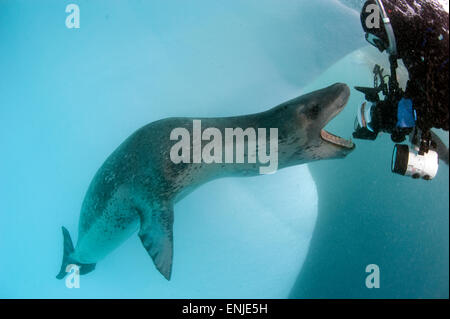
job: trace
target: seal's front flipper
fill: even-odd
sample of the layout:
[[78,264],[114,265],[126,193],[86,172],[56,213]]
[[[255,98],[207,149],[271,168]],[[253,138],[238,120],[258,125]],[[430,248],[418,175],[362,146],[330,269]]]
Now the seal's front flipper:
[[173,251],[173,209],[171,204],[170,207],[164,207],[147,211],[139,211],[141,223],[140,229],[138,234],[145,248],[149,254],[151,256],[156,267],[167,280],[170,280],[172,267]]

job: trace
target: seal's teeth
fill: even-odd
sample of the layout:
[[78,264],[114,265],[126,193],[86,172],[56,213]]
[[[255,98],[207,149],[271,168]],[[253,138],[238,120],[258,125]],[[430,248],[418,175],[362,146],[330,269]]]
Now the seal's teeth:
[[336,145],[346,148],[348,148],[350,149],[354,147],[354,145],[350,137],[350,141],[330,133],[322,129],[320,133],[321,136],[324,140]]

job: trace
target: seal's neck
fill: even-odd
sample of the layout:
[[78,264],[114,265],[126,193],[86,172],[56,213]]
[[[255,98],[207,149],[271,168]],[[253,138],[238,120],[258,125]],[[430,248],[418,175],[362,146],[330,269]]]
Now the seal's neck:
[[[279,169],[289,166],[300,164],[304,162],[299,139],[294,132],[295,128],[291,127],[285,122],[290,120],[275,108],[265,112],[243,116],[222,118],[189,118],[177,119],[179,125],[189,133],[190,143],[187,153],[189,157],[187,161],[171,166],[173,171],[169,175],[174,177],[170,184],[183,185],[176,192],[176,202],[200,185],[214,179],[224,177],[253,176],[274,173]],[[191,181],[186,186],[186,180]]]
[[286,138],[285,126],[277,117],[277,113],[273,109],[265,112],[237,117],[206,119],[191,119],[192,151],[192,164],[201,164],[203,170],[208,171],[208,176],[214,175],[214,177],[229,176],[250,176],[273,173],[280,168],[288,166],[288,159],[283,149]]

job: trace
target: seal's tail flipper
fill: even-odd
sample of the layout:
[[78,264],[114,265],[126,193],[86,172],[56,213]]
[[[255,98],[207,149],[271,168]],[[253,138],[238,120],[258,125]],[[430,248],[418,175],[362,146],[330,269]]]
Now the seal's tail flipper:
[[68,231],[65,227],[62,227],[63,237],[64,243],[63,258],[61,268],[59,274],[55,277],[58,279],[63,279],[67,273],[66,270],[67,265],[71,264],[72,262],[69,257],[70,255],[74,250],[73,244],[70,235]]
[[138,234],[145,248],[150,256],[151,256],[156,267],[167,280],[170,280],[172,268],[173,250],[173,211],[172,207],[163,207],[157,211],[154,210],[146,212],[140,212],[141,224],[139,234]]
[[73,252],[74,248],[70,235],[68,231],[64,226],[62,228],[64,243],[63,259],[60,271],[56,277],[58,279],[63,279],[67,273],[67,265],[74,264],[78,265],[81,276],[82,275],[86,274],[94,270],[96,265],[95,263],[89,264],[84,264],[77,262],[70,256]]

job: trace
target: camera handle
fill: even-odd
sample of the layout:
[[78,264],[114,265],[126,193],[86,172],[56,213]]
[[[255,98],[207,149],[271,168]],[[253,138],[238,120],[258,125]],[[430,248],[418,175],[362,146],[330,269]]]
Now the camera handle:
[[398,61],[397,63],[398,57],[395,55],[390,55],[389,58],[390,65],[390,69],[391,73],[389,79],[389,94],[391,94],[395,95],[399,93],[399,85],[397,79],[397,75],[396,71],[398,67]]

